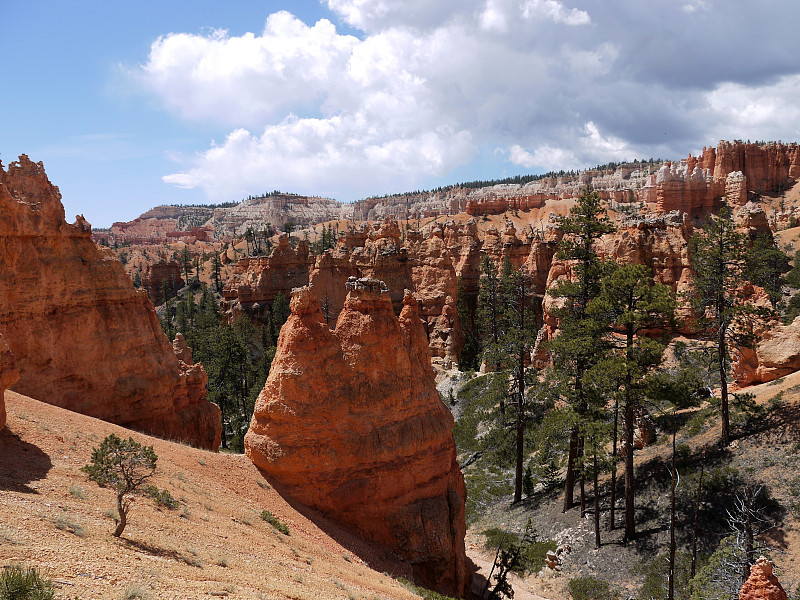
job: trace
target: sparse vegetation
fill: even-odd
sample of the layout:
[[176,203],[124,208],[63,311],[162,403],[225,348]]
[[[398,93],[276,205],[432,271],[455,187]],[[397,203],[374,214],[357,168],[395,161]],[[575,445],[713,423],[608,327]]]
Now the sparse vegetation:
[[43,576],[37,568],[33,567],[26,568],[16,565],[4,566],[0,575],[0,600],[52,600],[55,595],[55,590],[51,581]]
[[611,590],[607,581],[590,577],[581,577],[572,579],[568,583],[568,589],[573,600],[614,600],[620,597],[619,593]]
[[290,533],[288,526],[282,522],[269,511],[267,510],[263,510],[260,515],[261,519],[271,524],[276,530],[285,535],[289,535]]
[[180,506],[180,502],[174,498],[168,490],[165,489],[159,490],[158,486],[148,485],[144,489],[144,495],[154,500],[157,505],[173,510],[176,509]]
[[397,578],[397,581],[407,589],[423,598],[425,600],[457,600],[453,598],[417,585],[414,583],[404,578]]
[[86,537],[88,533],[84,525],[78,522],[72,517],[66,514],[56,516],[53,520],[53,523],[57,529],[71,533],[78,537],[82,538]]

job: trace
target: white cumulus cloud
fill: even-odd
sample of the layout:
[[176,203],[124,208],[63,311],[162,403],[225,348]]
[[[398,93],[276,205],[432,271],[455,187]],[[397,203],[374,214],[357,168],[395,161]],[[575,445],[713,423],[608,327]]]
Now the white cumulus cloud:
[[[793,29],[800,16],[800,2],[781,0],[756,5],[740,0],[724,3],[696,0],[643,6],[639,0],[621,0],[613,5],[574,0],[324,0],[334,16],[310,24],[285,11],[267,15],[259,33],[232,35],[225,31],[166,34],[152,44],[148,57],[136,70],[136,81],[158,99],[165,109],[223,141],[201,149],[163,179],[173,185],[203,189],[211,198],[230,199],[271,188],[328,194],[344,199],[420,186],[500,147],[509,167],[550,170],[577,168],[614,160],[655,157],[675,158],[722,138],[793,139],[800,135],[800,113],[795,100],[800,92],[800,38]],[[336,25],[341,21],[359,30],[359,36],[341,34]],[[754,31],[771,30],[755,44],[742,43]]]

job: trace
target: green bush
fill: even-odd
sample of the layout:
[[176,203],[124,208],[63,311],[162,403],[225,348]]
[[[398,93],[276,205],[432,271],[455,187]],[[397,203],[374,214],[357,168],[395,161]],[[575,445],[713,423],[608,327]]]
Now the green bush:
[[619,594],[610,590],[608,582],[604,580],[596,579],[592,577],[582,577],[573,579],[568,582],[568,589],[573,600],[613,600],[619,597]]
[[417,585],[410,581],[401,577],[396,580],[410,591],[420,596],[425,600],[456,600],[450,597]]
[[172,497],[169,491],[165,489],[161,490],[156,486],[151,485],[147,485],[144,491],[144,495],[153,499],[157,505],[173,510],[178,508],[180,504],[179,501]]
[[264,509],[260,515],[261,519],[269,523],[277,530],[281,533],[285,535],[289,535],[289,529],[287,525],[282,522],[269,511]]
[[54,596],[55,592],[52,582],[44,578],[35,567],[25,568],[15,565],[5,566],[0,574],[0,600],[51,600]]
[[509,550],[517,557],[510,569],[524,577],[526,573],[535,573],[545,567],[547,551],[556,551],[557,545],[554,540],[538,540],[536,534],[531,525],[528,525],[521,541],[517,535],[508,533],[501,529],[494,527],[486,529],[482,533],[486,539],[484,544],[486,549],[493,552],[499,547]]

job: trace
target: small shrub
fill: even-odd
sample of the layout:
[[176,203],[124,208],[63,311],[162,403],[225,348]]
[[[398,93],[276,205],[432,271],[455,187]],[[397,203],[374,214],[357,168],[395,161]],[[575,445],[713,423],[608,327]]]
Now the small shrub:
[[138,584],[132,584],[127,586],[122,596],[122,600],[147,600],[148,596],[146,592],[146,588]]
[[537,572],[545,566],[547,551],[556,551],[557,543],[553,540],[537,540],[537,534],[529,521],[521,541],[517,535],[508,533],[501,529],[494,527],[486,529],[482,533],[486,539],[484,544],[486,549],[493,552],[499,547],[509,550],[516,558],[510,569],[524,577],[526,573],[532,573]]
[[685,443],[677,444],[675,451],[677,459],[683,461],[690,457],[691,453],[691,449],[689,445]]
[[452,598],[431,590],[421,587],[406,579],[402,578],[398,578],[397,581],[407,589],[413,593],[417,594],[425,600],[456,600]]
[[783,390],[769,399],[767,405],[769,411],[771,412],[780,409],[784,402],[784,395]]
[[591,577],[582,577],[573,579],[568,582],[568,589],[573,600],[612,600],[619,597],[618,593],[614,592],[610,589],[607,581],[598,579]]
[[154,500],[157,505],[162,506],[171,510],[177,509],[180,505],[179,501],[172,497],[169,491],[165,489],[161,490],[156,486],[151,485],[147,485],[144,490],[144,495]]
[[55,592],[52,582],[42,576],[36,568],[25,568],[15,565],[11,565],[3,568],[0,574],[0,600],[50,600],[54,598]]
[[269,511],[264,509],[260,515],[261,519],[271,524],[276,530],[285,535],[289,535],[289,529],[287,525],[282,522]]
[[684,433],[688,437],[696,436],[706,429],[708,419],[711,414],[711,409],[703,409],[695,412],[693,416],[687,420]]
[[75,485],[69,487],[69,492],[72,497],[78,499],[82,499],[80,500],[86,499],[86,495],[82,487]]
[[58,515],[53,521],[55,527],[62,531],[66,531],[75,535],[78,537],[83,538],[88,535],[86,528],[81,524],[75,521],[67,515]]

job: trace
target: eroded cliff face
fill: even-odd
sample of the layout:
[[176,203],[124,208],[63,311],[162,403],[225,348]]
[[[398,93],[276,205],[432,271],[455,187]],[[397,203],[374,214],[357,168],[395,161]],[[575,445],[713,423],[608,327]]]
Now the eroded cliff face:
[[19,377],[19,373],[17,369],[14,356],[2,335],[0,335],[0,429],[4,428],[6,421],[6,413],[4,397],[5,390],[18,381]]
[[244,312],[256,321],[263,321],[278,291],[288,297],[293,288],[311,284],[332,327],[345,303],[345,284],[350,277],[379,279],[385,282],[396,316],[402,311],[405,288],[412,290],[421,301],[421,309],[429,339],[429,349],[434,356],[450,362],[457,362],[463,345],[463,337],[456,310],[457,280],[450,252],[444,240],[442,228],[434,228],[427,237],[415,232],[407,232],[404,241],[398,223],[392,218],[379,223],[360,225],[349,232],[336,247],[315,258],[309,254],[308,245],[301,241],[295,250],[288,244],[288,237],[282,236],[279,245],[269,258],[243,259],[238,264],[235,278],[225,286],[223,308],[232,319]]
[[91,228],[80,215],[73,225],[66,223],[58,189],[49,182],[41,163],[33,163],[24,154],[6,170],[0,169],[0,330],[15,355],[20,377],[13,390],[49,403],[158,436],[184,441],[200,447],[217,449],[220,443],[221,427],[219,408],[206,400],[206,375],[201,364],[187,365],[177,359],[144,292],[136,292],[122,265],[108,249],[99,248],[91,241]]
[[270,374],[258,399],[245,443],[246,453],[254,463],[281,484],[292,497],[357,530],[362,536],[384,545],[409,562],[419,583],[443,593],[465,597],[471,580],[464,548],[465,523],[464,508],[466,493],[451,431],[454,420],[436,392],[427,344],[416,297],[405,293],[400,317],[396,318],[388,292],[381,293],[381,282],[363,279],[351,283],[334,331],[326,325],[315,293],[307,286],[292,293],[291,315],[282,329]]

